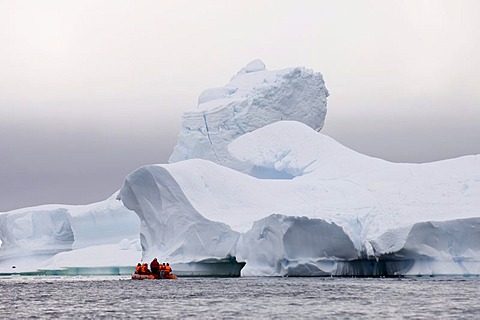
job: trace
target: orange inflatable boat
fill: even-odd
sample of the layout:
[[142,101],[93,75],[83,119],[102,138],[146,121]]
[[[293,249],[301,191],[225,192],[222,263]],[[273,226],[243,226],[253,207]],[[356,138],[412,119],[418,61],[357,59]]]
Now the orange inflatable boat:
[[169,273],[171,274],[161,276],[161,275],[152,274],[148,275],[144,274],[139,274],[133,273],[131,279],[134,280],[152,280],[171,279],[177,279],[177,277],[175,274]]

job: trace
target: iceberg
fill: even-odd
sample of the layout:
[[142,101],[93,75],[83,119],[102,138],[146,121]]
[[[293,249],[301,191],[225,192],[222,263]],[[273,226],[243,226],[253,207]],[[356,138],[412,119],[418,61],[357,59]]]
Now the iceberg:
[[434,275],[480,275],[480,154],[422,164],[393,163],[355,152],[320,132],[325,120],[327,91],[321,74],[301,67],[267,71],[263,61],[255,60],[239,71],[226,86],[206,90],[199,96],[197,109],[185,111],[177,143],[168,164],[154,164],[138,168],[126,177],[120,190],[107,200],[86,206],[48,205],[0,213],[0,273],[22,272],[49,274],[128,274],[139,260],[147,262],[156,257],[161,261],[169,261],[177,275],[256,276],[411,276]]
[[[116,266],[133,266],[141,256],[140,238],[139,240],[140,219],[133,212],[125,208],[121,203],[116,200],[117,192],[107,200],[89,205],[48,205],[19,209],[4,213],[0,213],[0,273],[23,272],[31,272],[40,269],[56,269],[74,266],[111,266],[114,261]],[[104,245],[110,245],[109,254],[93,254],[94,250],[90,249]],[[129,252],[130,259],[125,259],[126,252]]]
[[[304,124],[294,121],[280,121],[242,135],[227,146],[231,155],[241,162],[246,162],[258,171],[267,171],[276,178],[265,179],[252,176],[207,160],[193,159],[169,164],[147,166],[139,169],[128,176],[119,195],[126,207],[135,211],[142,220],[151,219],[141,227],[142,239],[156,236],[156,230],[152,231],[146,226],[159,224],[164,218],[172,222],[171,230],[179,230],[184,223],[179,220],[177,226],[171,217],[193,211],[206,219],[210,243],[228,233],[228,250],[217,251],[218,246],[203,245],[199,251],[197,238],[182,237],[181,249],[175,246],[175,253],[168,251],[171,246],[159,249],[145,243],[144,252],[152,251],[174,261],[200,261],[208,256],[216,259],[233,258],[246,263],[242,275],[295,276],[330,275],[387,276],[422,274],[478,274],[480,234],[477,227],[480,185],[480,156],[469,156],[427,164],[397,164],[359,154]],[[232,228],[217,231],[218,222]],[[234,231],[241,235],[232,247]],[[175,190],[176,196],[172,198],[167,190]],[[140,191],[145,185],[149,186],[148,192]]]

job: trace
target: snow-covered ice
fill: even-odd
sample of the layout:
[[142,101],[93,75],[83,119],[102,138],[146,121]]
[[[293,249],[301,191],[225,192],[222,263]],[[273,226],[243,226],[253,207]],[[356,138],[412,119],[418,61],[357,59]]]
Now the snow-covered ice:
[[321,74],[302,67],[291,68],[273,71],[267,71],[264,63],[259,60],[254,60],[233,77],[229,83],[223,87],[208,89],[199,96],[197,108],[184,113],[177,144],[170,158],[169,163],[190,159],[205,159],[249,173],[251,169],[245,162],[239,162],[231,156],[227,149],[229,143],[241,135],[280,120],[295,120],[306,124],[318,131],[323,127],[326,114],[326,99],[329,94]]
[[[15,272],[33,271],[39,268],[52,269],[59,267],[69,267],[77,261],[81,262],[82,266],[110,266],[106,261],[121,263],[126,263],[125,241],[137,244],[127,248],[131,257],[127,264],[114,264],[120,266],[128,266],[136,264],[141,256],[141,250],[139,236],[140,220],[136,214],[126,208],[116,199],[117,192],[108,199],[98,203],[87,205],[46,205],[15,210],[0,214],[0,273],[12,272],[12,266],[15,265]],[[110,249],[108,254],[87,249],[110,244]],[[139,252],[135,255],[131,255],[132,250]],[[46,263],[49,258],[52,264]]]
[[234,262],[246,262],[242,275],[296,276],[348,275],[352,276],[386,275],[480,275],[480,155],[475,155],[424,164],[394,163],[360,154],[319,132],[325,120],[327,91],[321,75],[302,67],[269,72],[261,60],[255,60],[239,71],[226,86],[206,90],[199,96],[197,109],[184,113],[178,142],[168,164],[149,165],[139,168],[127,176],[120,191],[105,201],[87,206],[49,205],[0,213],[0,273],[8,271],[14,263],[18,270],[93,267],[102,268],[136,264],[139,260],[148,261],[154,257],[199,274],[227,274],[237,267]]

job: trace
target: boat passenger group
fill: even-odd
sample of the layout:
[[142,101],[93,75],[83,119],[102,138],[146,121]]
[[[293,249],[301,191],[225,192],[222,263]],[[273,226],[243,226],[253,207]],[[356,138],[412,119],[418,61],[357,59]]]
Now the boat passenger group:
[[167,263],[160,264],[155,257],[150,264],[150,270],[147,263],[138,263],[132,276],[132,279],[175,279],[176,277],[172,272],[171,266]]

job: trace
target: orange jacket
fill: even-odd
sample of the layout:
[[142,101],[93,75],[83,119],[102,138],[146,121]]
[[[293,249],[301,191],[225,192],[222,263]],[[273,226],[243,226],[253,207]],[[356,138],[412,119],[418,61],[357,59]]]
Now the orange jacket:
[[137,265],[135,269],[135,273],[138,274],[140,274],[141,270],[141,265],[139,266]]
[[172,268],[169,266],[165,266],[165,273],[168,274],[172,272]]
[[146,274],[150,273],[148,269],[148,265],[146,263],[144,264],[143,264],[141,268],[141,272],[142,274]]

